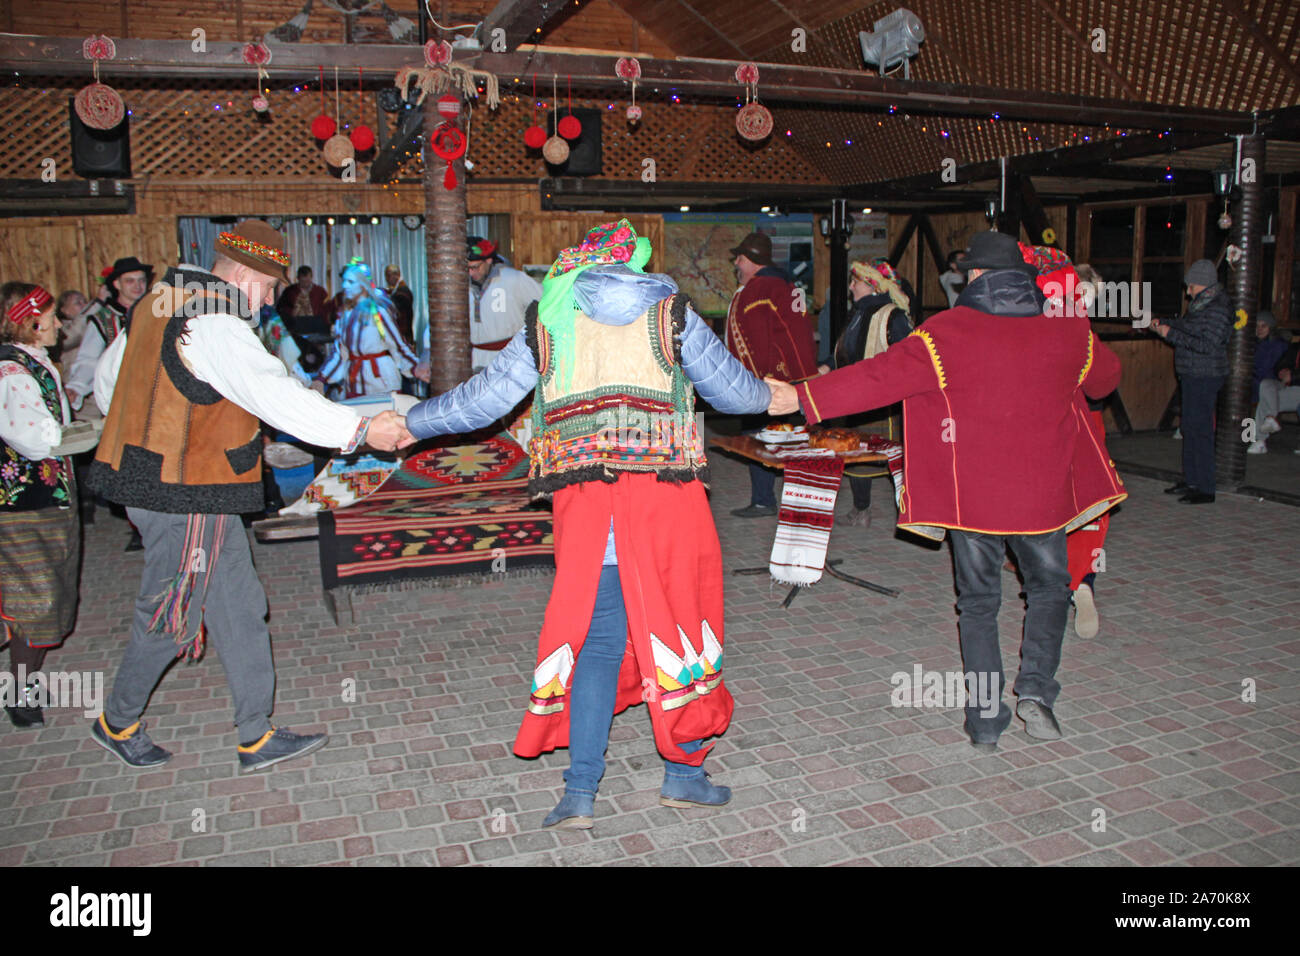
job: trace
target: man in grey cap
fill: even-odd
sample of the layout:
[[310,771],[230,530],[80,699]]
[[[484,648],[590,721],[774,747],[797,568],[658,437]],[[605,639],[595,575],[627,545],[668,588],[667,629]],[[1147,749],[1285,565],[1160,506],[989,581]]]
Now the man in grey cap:
[[1215,500],[1214,417],[1217,397],[1228,373],[1227,346],[1232,330],[1232,310],[1228,296],[1219,283],[1216,267],[1209,259],[1199,259],[1188,269],[1184,280],[1190,300],[1187,310],[1179,319],[1167,324],[1152,320],[1151,329],[1175,347],[1174,362],[1182,390],[1181,427],[1183,438],[1183,480],[1167,489],[1166,493],[1181,495],[1179,501],[1191,504],[1211,503]]

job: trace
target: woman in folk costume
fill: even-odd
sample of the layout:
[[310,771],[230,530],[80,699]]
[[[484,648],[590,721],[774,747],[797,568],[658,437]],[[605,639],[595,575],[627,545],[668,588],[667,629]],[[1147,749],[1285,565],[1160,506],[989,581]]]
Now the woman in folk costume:
[[416,438],[473,431],[504,415],[533,390],[530,488],[536,496],[553,496],[557,579],[546,611],[527,710],[513,749],[525,758],[568,745],[571,755],[564,797],[543,825],[590,829],[613,713],[646,702],[658,750],[667,763],[659,802],[674,807],[722,805],[731,798],[728,788],[711,784],[701,766],[709,748],[704,742],[728,728],[734,702],[722,681],[723,593],[720,547],[706,494],[707,466],[694,413],[694,390],[714,407],[729,414],[754,414],[769,407],[771,389],[728,353],[667,276],[643,273],[651,245],[624,220],[591,230],[579,246],[564,250],[548,272],[541,300],[518,333],[484,371],[459,387],[411,409],[406,426]]
[[370,395],[386,396],[390,392],[402,390],[402,376],[411,377],[417,361],[413,348],[403,337],[398,327],[396,307],[386,291],[374,282],[369,266],[355,257],[342,273],[344,307],[334,326],[334,351],[314,377],[316,382],[342,387],[346,398]]
[[[910,298],[887,260],[878,258],[871,263],[857,261],[850,264],[850,291],[854,300],[847,322],[831,356],[831,368],[840,368],[878,355],[910,334],[913,327]],[[866,528],[870,526],[872,479],[889,475],[888,470],[873,465],[858,464],[845,466],[853,498],[853,508],[836,522]],[[901,426],[896,408],[882,422],[875,416],[876,431],[893,441],[901,440]]]
[[70,422],[69,406],[57,368],[45,351],[57,342],[59,327],[53,297],[44,287],[12,281],[0,288],[0,624],[10,647],[10,689],[6,694],[6,709],[15,727],[43,727],[42,690],[26,677],[41,669],[47,650],[58,645],[72,629],[77,610],[80,539],[76,486],[70,457],[52,457],[52,450],[61,443],[63,427]]
[[[1065,251],[1047,246],[1030,246],[1020,243],[1021,253],[1026,262],[1038,269],[1037,283],[1047,299],[1044,310],[1047,315],[1087,315],[1097,292],[1095,281],[1101,279],[1091,267],[1081,266],[1077,271]],[[1107,511],[1091,522],[1078,528],[1067,536],[1068,562],[1072,603],[1075,609],[1074,628],[1078,636],[1085,639],[1095,637],[1099,630],[1099,618],[1094,595],[1096,572],[1104,569],[1104,549],[1111,513]],[[1105,449],[1104,400],[1089,399],[1080,389],[1076,396],[1076,404],[1084,408],[1088,422],[1099,447]],[[1084,269],[1097,280],[1085,281],[1079,276]]]

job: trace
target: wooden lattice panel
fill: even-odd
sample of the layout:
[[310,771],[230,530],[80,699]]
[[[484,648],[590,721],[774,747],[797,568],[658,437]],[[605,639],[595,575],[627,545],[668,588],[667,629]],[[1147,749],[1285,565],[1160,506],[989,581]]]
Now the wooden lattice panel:
[[[182,86],[171,80],[130,85],[114,80],[130,111],[130,148],[134,178],[242,177],[256,179],[291,176],[329,178],[321,151],[310,131],[310,122],[320,111],[319,88],[294,90],[274,79],[269,83],[271,108],[268,119],[259,119],[250,106],[255,81],[251,73],[247,83],[234,88],[229,82],[196,79]],[[55,158],[60,179],[73,178],[67,102],[88,79],[52,79],[39,87],[12,87],[0,92],[0,118],[7,120],[0,134],[0,178],[38,179],[44,157]],[[354,75],[352,89],[340,95],[344,131],[363,118],[374,129],[377,119],[373,90],[366,92],[359,107]],[[335,114],[332,92],[327,99],[329,114]],[[358,179],[365,179],[365,163],[359,165]]]
[[[641,180],[645,159],[653,159],[657,184],[676,182],[769,182],[823,184],[830,180],[779,135],[756,147],[744,142],[734,130],[735,107],[728,105],[673,103],[662,98],[647,98],[641,89],[637,97],[644,116],[634,128],[626,122],[625,109],[631,99],[626,91],[614,91],[600,99],[574,96],[573,106],[600,109],[602,121],[602,171],[598,179]],[[524,131],[534,122],[530,89],[521,94],[503,91],[502,104],[496,112],[478,108],[473,111],[469,152],[477,176],[539,178],[551,175],[539,152],[524,146]],[[414,156],[399,169],[399,179],[419,175],[422,167]],[[567,97],[561,97],[561,117],[567,111]],[[537,120],[545,125],[545,110],[538,109]],[[538,98],[550,108],[551,98]]]

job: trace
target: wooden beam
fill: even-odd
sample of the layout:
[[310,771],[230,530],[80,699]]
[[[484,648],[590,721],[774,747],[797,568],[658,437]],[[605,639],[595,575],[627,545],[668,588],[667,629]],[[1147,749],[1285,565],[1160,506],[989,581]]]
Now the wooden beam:
[[507,51],[516,50],[522,43],[536,43],[543,27],[567,8],[564,0],[554,0],[549,4],[538,3],[534,0],[501,0],[483,21],[479,36],[480,41],[485,49],[489,49],[493,41],[493,32],[498,29],[503,30]]
[[1063,237],[1057,237],[1056,241],[1048,243],[1043,234],[1052,226],[1028,174],[1019,177],[1019,188],[1024,225],[1032,245],[1051,245],[1060,248]]
[[918,226],[919,215],[913,214],[891,249],[888,258],[890,264],[896,268],[902,255]]
[[[1082,175],[1090,175],[1090,170],[1120,159],[1133,158],[1225,142],[1222,134],[1206,132],[1185,133],[1134,135],[1107,139],[1012,157],[1008,160],[1010,169],[1028,175],[1071,175],[1070,170],[1089,167]],[[965,185],[982,180],[999,178],[1000,172],[999,159],[994,159],[958,167],[956,184],[946,184],[941,181],[939,170],[887,182],[865,183],[847,187],[856,197],[870,198],[874,195],[893,195],[906,196],[923,189],[942,189],[947,185]]]
[[[986,118],[996,112],[1008,120],[1059,122],[1126,128],[1213,131],[1221,133],[1249,132],[1256,128],[1256,117],[1246,113],[1142,103],[1078,95],[955,84],[899,80],[859,71],[762,63],[764,101],[838,106],[850,111],[905,107],[909,112]],[[122,40],[117,43],[117,58],[100,65],[105,76],[247,77],[241,43],[209,43],[206,54],[194,54],[188,40]],[[419,48],[410,44],[314,44],[303,46],[275,43],[269,73],[282,78],[311,79],[322,61],[351,71],[360,66],[380,77],[404,63],[421,63]],[[479,53],[460,61],[519,82],[530,73],[568,75],[576,89],[608,89],[614,82],[614,56],[525,47],[511,53]],[[697,98],[734,101],[738,88],[734,78],[735,62],[694,58],[643,59],[641,85],[648,95],[675,90]],[[33,76],[85,71],[81,38],[7,37],[0,41],[0,67]]]
[[1288,188],[1280,191],[1278,202],[1278,216],[1275,237],[1274,287],[1271,302],[1274,314],[1280,326],[1291,326],[1292,303],[1291,298],[1297,213],[1297,198],[1300,194],[1300,189]]
[[1220,6],[1239,23],[1279,69],[1286,73],[1295,85],[1300,86],[1300,73],[1284,53],[1277,46],[1259,24],[1245,12],[1236,0],[1218,0]]

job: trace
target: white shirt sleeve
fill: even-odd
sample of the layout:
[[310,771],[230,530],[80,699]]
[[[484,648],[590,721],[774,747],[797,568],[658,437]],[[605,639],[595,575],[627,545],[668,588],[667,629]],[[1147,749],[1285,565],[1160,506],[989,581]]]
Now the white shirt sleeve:
[[73,403],[74,407],[79,409],[86,395],[92,391],[98,361],[105,350],[105,342],[97,327],[92,323],[88,323],[77,353],[76,359],[72,365],[65,386],[77,396]]
[[50,413],[46,406],[35,378],[17,362],[2,362],[0,366],[0,436],[23,457],[33,461],[49,458],[52,448],[60,443],[62,435],[61,425]]
[[198,378],[211,386],[223,396],[274,427],[308,443],[326,447],[346,448],[351,445],[362,422],[361,416],[344,406],[331,402],[290,376],[280,360],[268,352],[251,329],[233,315],[209,314],[190,319],[186,339],[177,347],[181,357]]
[[[107,416],[113,394],[127,340],[127,334],[124,330],[115,339],[112,345],[102,353],[98,362],[94,367],[93,391],[95,403],[103,414]],[[102,347],[102,338],[97,338]]]

